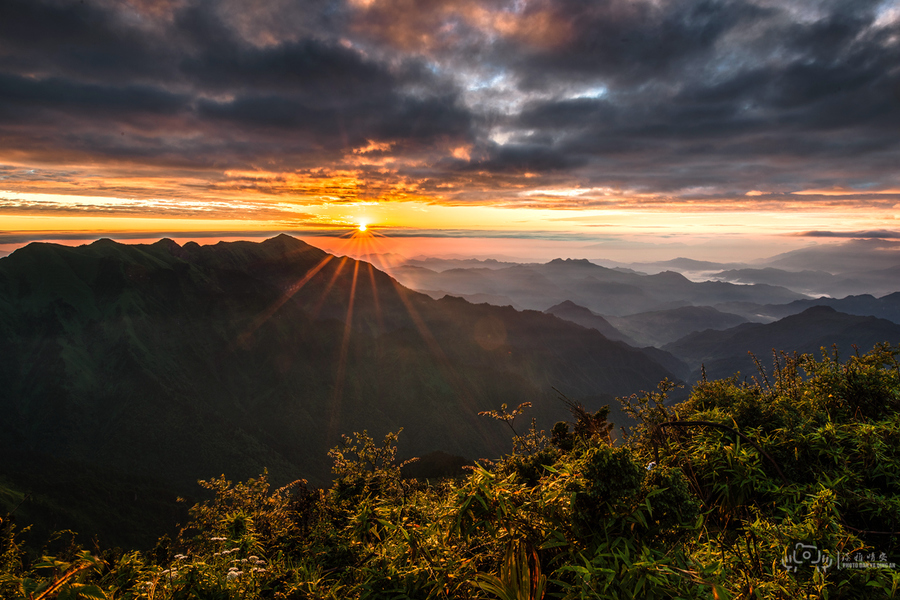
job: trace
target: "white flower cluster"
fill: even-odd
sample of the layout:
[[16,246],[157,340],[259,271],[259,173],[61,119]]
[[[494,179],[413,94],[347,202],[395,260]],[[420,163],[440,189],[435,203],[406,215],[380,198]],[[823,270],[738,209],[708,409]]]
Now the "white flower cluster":
[[266,571],[265,564],[266,566],[266,561],[256,556],[251,555],[247,560],[252,564],[258,565],[256,567],[252,568],[251,573],[265,573]]

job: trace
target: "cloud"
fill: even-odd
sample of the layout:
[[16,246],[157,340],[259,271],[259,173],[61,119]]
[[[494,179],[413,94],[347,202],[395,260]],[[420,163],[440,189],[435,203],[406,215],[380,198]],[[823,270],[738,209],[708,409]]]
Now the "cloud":
[[42,216],[134,216],[146,218],[217,219],[252,221],[265,221],[295,224],[314,225],[318,217],[312,214],[300,211],[293,205],[242,201],[208,201],[196,202],[161,199],[133,199],[126,200],[97,197],[57,196],[58,200],[44,198],[22,197],[0,193],[0,214]]
[[886,230],[854,231],[819,231],[814,230],[789,234],[790,236],[801,237],[847,238],[858,239],[900,239],[900,232],[896,231]]
[[[281,172],[285,178],[314,171],[349,172],[388,201],[391,190],[403,189],[434,202],[534,206],[535,197],[519,194],[523,189],[604,188],[630,191],[616,202],[638,206],[696,202],[696,189],[706,188],[705,201],[723,206],[738,197],[742,208],[800,201],[788,195],[799,190],[900,190],[900,69],[900,43],[896,19],[884,3],[750,0],[447,0],[437,3],[420,0],[308,0],[183,0],[112,2],[105,0],[6,0],[0,17],[0,163],[57,172],[92,170],[96,182],[131,171],[141,181],[151,176],[182,182],[169,188],[189,196],[221,189],[228,172]],[[842,196],[810,195],[801,201],[811,205],[875,206],[884,201],[862,193]],[[573,199],[549,194],[541,206],[609,205],[609,197]],[[373,144],[379,152],[358,153]]]

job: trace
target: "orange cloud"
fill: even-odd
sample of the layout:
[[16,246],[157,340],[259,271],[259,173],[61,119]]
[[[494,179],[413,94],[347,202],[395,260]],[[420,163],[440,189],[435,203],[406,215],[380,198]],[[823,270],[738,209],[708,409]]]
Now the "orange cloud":
[[400,49],[425,52],[460,43],[464,34],[459,29],[458,24],[462,24],[477,31],[486,38],[503,37],[519,40],[536,47],[546,48],[558,45],[571,37],[571,27],[567,22],[537,2],[526,3],[512,12],[504,6],[483,2],[479,0],[444,0],[438,3],[415,0],[352,0],[351,4],[357,11],[354,29],[387,42]]
[[305,172],[227,171],[225,181],[217,183],[215,187],[230,194],[237,192],[253,192],[273,196],[286,196],[292,201],[304,203],[356,202],[361,200],[376,201],[428,201],[433,199],[419,191],[419,184],[405,177],[397,176],[393,172],[388,173],[322,168]]
[[795,195],[843,196],[856,196],[879,195],[900,195],[900,189],[870,190],[861,190],[844,188],[836,187],[838,188],[820,189],[811,189],[792,192]]

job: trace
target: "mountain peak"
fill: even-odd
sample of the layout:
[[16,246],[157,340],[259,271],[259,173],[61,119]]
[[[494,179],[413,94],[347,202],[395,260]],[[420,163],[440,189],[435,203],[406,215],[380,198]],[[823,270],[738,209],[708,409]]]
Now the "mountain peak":
[[303,241],[287,234],[281,234],[262,241],[255,244],[262,253],[271,257],[281,257],[296,256],[302,253],[317,249]]
[[552,260],[547,264],[554,265],[560,265],[583,266],[588,266],[593,267],[598,266],[586,259],[568,259],[557,258]]
[[586,307],[580,306],[570,300],[566,300],[548,309],[545,312],[551,311],[555,309],[560,309],[564,308],[567,309],[576,308],[581,309]]
[[667,270],[654,275],[650,276],[658,281],[663,281],[669,283],[681,283],[690,281],[685,276],[680,273],[671,270]]
[[152,246],[168,250],[171,252],[176,251],[181,249],[181,246],[176,242],[170,238],[163,238],[154,243],[150,245]]
[[270,246],[275,245],[293,248],[300,248],[310,246],[305,242],[288,234],[282,233],[274,237],[264,240],[261,244]]

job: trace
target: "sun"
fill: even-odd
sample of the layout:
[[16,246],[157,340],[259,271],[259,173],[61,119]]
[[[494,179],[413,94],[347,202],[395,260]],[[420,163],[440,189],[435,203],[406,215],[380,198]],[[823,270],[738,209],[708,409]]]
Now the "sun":
[[363,232],[365,232],[367,229],[367,225],[364,223],[360,223],[358,226],[358,231]]

